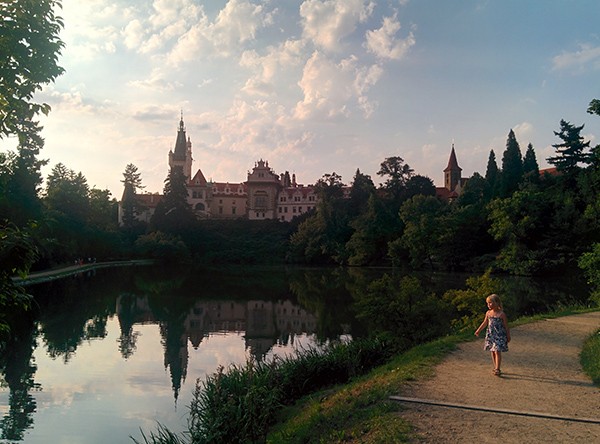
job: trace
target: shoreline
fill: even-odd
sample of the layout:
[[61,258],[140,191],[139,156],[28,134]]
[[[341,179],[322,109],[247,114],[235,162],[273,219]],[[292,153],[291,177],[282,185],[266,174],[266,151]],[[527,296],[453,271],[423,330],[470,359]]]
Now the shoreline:
[[24,278],[18,277],[12,277],[13,283],[24,286],[48,282],[96,269],[124,266],[143,266],[152,264],[154,260],[146,259],[140,259],[136,260],[130,260],[110,261],[73,265],[55,269],[31,273]]

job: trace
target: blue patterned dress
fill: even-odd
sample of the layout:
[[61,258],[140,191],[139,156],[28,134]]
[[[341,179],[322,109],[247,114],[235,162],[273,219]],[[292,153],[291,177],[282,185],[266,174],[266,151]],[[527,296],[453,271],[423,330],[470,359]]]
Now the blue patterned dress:
[[488,324],[485,338],[484,347],[484,351],[501,352],[508,352],[508,346],[507,333],[501,317],[496,317],[488,316]]

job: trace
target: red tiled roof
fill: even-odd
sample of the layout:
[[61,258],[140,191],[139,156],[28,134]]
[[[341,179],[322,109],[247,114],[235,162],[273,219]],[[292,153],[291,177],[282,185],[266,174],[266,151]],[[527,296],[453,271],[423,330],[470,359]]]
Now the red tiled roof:
[[145,207],[152,208],[156,208],[156,207],[161,200],[162,200],[164,196],[159,194],[138,194],[140,195],[136,195],[136,198],[139,203]]

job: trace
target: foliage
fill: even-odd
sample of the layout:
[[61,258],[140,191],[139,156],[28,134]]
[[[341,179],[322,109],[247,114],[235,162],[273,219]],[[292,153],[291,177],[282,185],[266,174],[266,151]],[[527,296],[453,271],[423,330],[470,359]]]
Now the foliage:
[[506,148],[503,154],[502,161],[501,188],[501,193],[504,197],[509,196],[516,190],[517,190],[523,176],[523,166],[522,157],[519,144],[512,129],[511,129],[507,137]]
[[9,321],[8,317],[11,312],[14,316],[20,312],[29,308],[31,301],[31,297],[27,294],[23,288],[13,283],[12,277],[16,275],[25,276],[36,257],[36,249],[28,233],[12,226],[0,226],[0,341],[5,342],[9,329]]
[[163,199],[159,202],[153,215],[150,223],[152,230],[156,230],[177,235],[182,235],[191,229],[194,224],[195,217],[191,207],[187,201],[187,189],[185,185],[186,179],[181,168],[175,166],[170,169],[168,176],[165,180],[164,193]]
[[598,330],[585,341],[580,356],[580,362],[585,372],[597,386],[600,386],[600,361],[597,356],[600,356],[600,330]]
[[132,164],[128,164],[123,174],[124,179],[121,181],[124,185],[124,190],[121,202],[121,206],[123,211],[122,222],[126,230],[131,230],[136,226],[137,216],[145,209],[140,204],[136,197],[137,191],[139,189],[143,189],[144,187],[141,180],[141,176],[136,166]]
[[433,267],[432,261],[439,244],[441,229],[440,220],[444,213],[445,208],[441,201],[434,197],[430,196],[417,195],[403,204],[400,210],[400,215],[405,227],[401,240],[402,244],[406,247],[409,252],[411,259],[411,264],[416,268],[420,267],[424,262],[429,263],[430,267]]
[[413,176],[414,170],[409,165],[404,163],[404,159],[398,156],[393,156],[385,159],[380,165],[380,169],[377,174],[386,178],[383,188],[386,192],[392,201],[398,202],[401,198],[405,190],[406,185],[409,179]]
[[61,17],[55,16],[54,9],[60,2],[52,0],[12,0],[3,2],[0,6],[0,16],[2,32],[0,40],[0,77],[2,84],[0,91],[0,137],[13,134],[23,135],[27,138],[38,135],[39,127],[31,122],[39,112],[48,114],[50,108],[48,104],[32,102],[35,92],[40,90],[42,86],[55,80],[64,70],[56,63],[64,44],[58,37],[63,24]]
[[415,276],[396,277],[385,274],[382,278],[374,281],[369,285],[365,293],[357,296],[356,307],[357,317],[364,320],[368,323],[370,331],[388,336],[401,348],[437,337],[447,332],[449,325],[445,320],[444,311],[444,304],[433,294],[426,291]]
[[600,306],[600,243],[595,243],[592,247],[591,251],[586,252],[579,257],[578,265],[583,271],[587,279],[587,282],[591,285],[592,291],[591,298]]
[[[291,404],[308,393],[339,383],[345,383],[351,378],[364,374],[390,358],[388,343],[378,339],[366,340],[357,340],[347,344],[331,343],[322,350],[310,349],[302,351],[295,357],[277,358],[270,362],[249,361],[243,366],[232,365],[226,370],[222,367],[214,374],[206,377],[204,381],[198,381],[190,409],[190,416],[186,436],[195,444],[222,442],[233,443],[254,443],[264,442],[269,428],[283,405]],[[144,438],[145,442],[160,443],[174,443],[187,442],[188,438],[177,437],[161,426],[158,433]]]
[[456,347],[459,337],[445,337],[445,338],[414,347],[406,352],[395,356],[391,361],[377,368],[364,377],[356,378],[348,384],[319,392],[303,398],[295,405],[283,408],[279,415],[279,420],[267,437],[267,442],[292,444],[309,443],[343,443],[350,442],[387,443],[410,442],[411,434],[409,425],[400,419],[398,413],[400,406],[397,402],[385,401],[389,396],[398,394],[404,385],[412,381],[432,375],[434,365],[440,362],[445,355]]
[[487,270],[483,275],[475,277],[468,278],[466,282],[468,289],[460,290],[449,290],[443,295],[444,300],[448,302],[454,306],[457,312],[457,316],[453,317],[452,324],[460,330],[468,330],[477,326],[482,319],[482,314],[485,310],[485,300],[490,294],[499,293],[499,281],[491,277],[491,271]]
[[564,142],[552,145],[556,151],[556,155],[546,158],[548,162],[556,166],[558,170],[567,174],[573,174],[580,166],[580,164],[588,164],[590,160],[590,155],[587,151],[591,142],[583,142],[583,137],[579,134],[585,125],[577,126],[573,125],[569,122],[562,120],[560,122],[560,131],[553,133],[557,136]]
[[136,252],[143,257],[155,259],[159,263],[171,264],[172,263],[187,263],[191,261],[190,253],[185,243],[178,237],[164,232],[156,231],[149,234],[140,236],[135,243]]

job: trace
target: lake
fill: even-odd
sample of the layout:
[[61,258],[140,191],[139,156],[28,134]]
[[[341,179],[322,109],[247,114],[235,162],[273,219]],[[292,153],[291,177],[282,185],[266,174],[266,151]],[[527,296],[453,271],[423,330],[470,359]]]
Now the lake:
[[[339,338],[348,339],[368,334],[366,325],[357,319],[353,298],[384,273],[398,273],[388,269],[311,269],[276,267],[236,267],[221,269],[172,270],[147,266],[95,270],[44,284],[32,285],[27,288],[35,297],[35,310],[15,333],[16,338],[1,360],[0,412],[3,442],[91,444],[102,443],[128,443],[156,429],[157,422],[178,433],[185,429],[188,408],[196,382],[223,366],[245,363],[247,359],[270,359],[274,356],[292,354],[299,349],[317,346]],[[536,281],[511,278],[506,280],[511,286],[513,311],[529,314],[557,304],[578,301],[586,290],[569,282]],[[464,287],[465,275],[436,274],[422,276],[430,291],[440,295],[447,289]],[[482,300],[482,315],[486,307]]]

